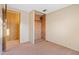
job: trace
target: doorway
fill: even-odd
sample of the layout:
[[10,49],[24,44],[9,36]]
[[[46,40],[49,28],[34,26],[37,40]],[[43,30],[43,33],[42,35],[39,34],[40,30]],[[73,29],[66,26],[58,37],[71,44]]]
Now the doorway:
[[40,13],[35,13],[35,21],[34,19],[35,27],[34,25],[35,29],[35,43],[37,43],[45,40],[45,35],[46,25],[45,27],[46,23],[45,25],[46,18],[45,20],[46,15],[42,13],[38,12]]

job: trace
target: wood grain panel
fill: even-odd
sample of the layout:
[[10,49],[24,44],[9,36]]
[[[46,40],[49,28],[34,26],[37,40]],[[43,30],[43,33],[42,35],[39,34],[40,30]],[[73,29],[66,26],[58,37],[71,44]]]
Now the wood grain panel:
[[39,15],[35,14],[35,43],[41,42],[41,41],[45,40],[45,34],[46,30],[45,32],[46,28],[46,21],[45,16],[47,15]]
[[[4,50],[6,51],[10,49],[11,48],[12,48],[17,45],[18,46],[20,42],[20,13],[16,11],[8,10],[7,9],[6,15],[7,13],[6,22],[7,27],[5,31],[8,29],[9,29],[9,35],[7,35],[4,37],[5,41],[5,43],[4,43],[6,47],[5,48]],[[7,33],[6,31],[5,34]]]
[[45,40],[46,32],[46,15],[45,14],[41,16],[41,38]]
[[35,43],[42,41],[41,40],[41,24],[40,15],[35,14],[35,22],[34,20],[35,24]]

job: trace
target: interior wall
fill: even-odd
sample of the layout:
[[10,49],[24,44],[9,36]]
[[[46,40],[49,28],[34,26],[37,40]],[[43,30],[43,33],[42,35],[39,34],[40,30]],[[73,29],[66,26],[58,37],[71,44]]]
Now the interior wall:
[[20,25],[20,42],[23,43],[29,41],[29,32],[28,27],[29,29],[28,25],[29,27],[28,23],[29,25],[28,20],[28,13],[27,12],[23,12],[22,10],[21,14],[21,18]]
[[66,47],[70,48],[74,50],[79,51],[79,5],[74,5],[67,7],[57,11],[50,13],[46,15],[46,40],[48,40],[48,41],[56,43]]
[[34,15],[35,17],[34,13],[35,15],[35,11],[31,11],[29,14],[29,38],[30,42],[34,44],[35,42],[34,43],[35,37],[34,32],[35,34],[34,29]]

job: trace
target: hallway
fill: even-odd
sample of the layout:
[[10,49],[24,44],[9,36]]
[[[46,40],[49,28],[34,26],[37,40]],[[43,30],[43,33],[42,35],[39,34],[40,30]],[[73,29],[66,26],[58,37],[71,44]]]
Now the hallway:
[[3,53],[3,55],[79,55],[79,52],[74,51],[70,49],[66,48],[62,46],[58,45],[57,44],[46,41],[41,41],[43,42],[40,42],[34,45],[28,42],[20,45],[19,47],[16,47],[8,51]]

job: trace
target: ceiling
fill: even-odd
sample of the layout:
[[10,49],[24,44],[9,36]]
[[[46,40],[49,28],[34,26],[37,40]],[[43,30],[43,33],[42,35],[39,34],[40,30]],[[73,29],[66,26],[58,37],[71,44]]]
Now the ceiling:
[[[9,7],[22,10],[29,12],[33,10],[38,10],[36,11],[42,12],[46,14],[52,12],[53,12],[62,8],[70,6],[70,4],[8,4],[8,8]],[[48,10],[45,12],[43,12],[44,9]]]

